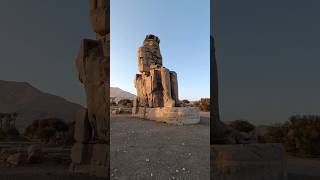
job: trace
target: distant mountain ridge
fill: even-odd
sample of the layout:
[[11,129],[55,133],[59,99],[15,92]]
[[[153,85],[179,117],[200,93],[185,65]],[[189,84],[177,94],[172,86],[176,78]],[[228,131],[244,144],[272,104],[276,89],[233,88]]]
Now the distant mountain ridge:
[[35,120],[38,119],[50,118],[53,117],[60,118],[66,121],[72,121],[76,112],[80,110],[82,106],[78,104],[70,102],[61,97],[46,93],[42,92],[28,83],[24,82],[20,82],[6,81],[0,80],[0,112],[16,112],[19,114],[16,122],[16,126],[19,130],[23,132],[25,128]]
[[[0,80],[0,113],[5,113],[18,112],[18,117],[16,122],[16,126],[21,132],[25,132],[23,130],[35,120],[55,117],[56,118],[60,118],[66,121],[73,121],[75,113],[80,110],[82,106],[78,104],[70,102],[63,98],[58,96],[43,92],[26,82],[22,82],[8,81]],[[128,99],[133,100],[135,96],[134,94],[125,91],[117,87],[110,87],[110,97],[114,97],[116,102],[122,99]]]
[[110,96],[112,99],[113,97],[116,102],[117,102],[122,99],[128,99],[132,100],[134,99],[136,95],[133,94],[129,92],[123,90],[117,87],[110,87]]

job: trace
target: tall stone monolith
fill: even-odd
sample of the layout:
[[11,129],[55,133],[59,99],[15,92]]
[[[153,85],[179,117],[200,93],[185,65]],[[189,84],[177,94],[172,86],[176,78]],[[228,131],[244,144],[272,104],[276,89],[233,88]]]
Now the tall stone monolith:
[[110,110],[109,104],[110,88],[110,81],[109,77],[110,67],[110,49],[109,45],[110,23],[110,0],[89,0],[89,11],[92,29],[96,34],[96,40],[84,39],[81,42],[80,49],[76,61],[76,67],[78,71],[78,76],[80,81],[83,85],[86,95],[87,108],[83,109],[77,113],[75,120],[75,132],[74,137],[76,141],[73,147],[71,156],[72,162],[70,166],[70,170],[75,173],[87,174],[95,176],[109,178],[109,172],[110,166],[109,162],[110,158],[109,151],[110,137],[110,116],[109,118]]

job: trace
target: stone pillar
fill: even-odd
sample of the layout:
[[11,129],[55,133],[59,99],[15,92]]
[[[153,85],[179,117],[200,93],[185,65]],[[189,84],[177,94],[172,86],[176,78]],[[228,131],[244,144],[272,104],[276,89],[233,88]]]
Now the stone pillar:
[[211,119],[210,126],[210,143],[213,144],[224,144],[225,142],[225,128],[224,124],[220,121],[219,109],[218,92],[218,75],[216,58],[215,53],[215,47],[214,38],[212,35],[210,38],[210,44],[211,48],[210,57],[211,61],[210,63],[211,69],[210,67],[211,75],[210,80],[211,78],[210,87],[210,100],[211,108],[210,115]]
[[100,177],[110,178],[109,172],[110,168],[109,162],[110,158],[109,146],[110,142],[110,73],[110,4],[110,0],[88,0],[89,4],[89,11],[91,22],[91,26],[96,35],[96,40],[92,40],[86,39],[82,40],[79,53],[76,61],[76,65],[78,72],[79,79],[83,85],[86,93],[87,101],[87,109],[84,109],[77,113],[75,121],[76,121],[75,130],[75,138],[76,142],[73,147],[71,155],[72,163],[70,167],[71,172],[78,173],[87,174]]

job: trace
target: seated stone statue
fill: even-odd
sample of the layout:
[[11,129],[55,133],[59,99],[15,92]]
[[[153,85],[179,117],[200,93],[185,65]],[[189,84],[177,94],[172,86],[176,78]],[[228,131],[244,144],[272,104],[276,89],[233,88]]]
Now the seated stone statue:
[[140,74],[136,74],[134,81],[135,86],[137,90],[137,97],[134,104],[139,107],[146,107],[150,108],[159,107],[174,107],[178,106],[179,102],[178,95],[178,88],[177,75],[175,72],[163,67],[162,58],[160,50],[160,39],[156,36],[151,34],[146,36],[142,46],[138,50],[138,67]]

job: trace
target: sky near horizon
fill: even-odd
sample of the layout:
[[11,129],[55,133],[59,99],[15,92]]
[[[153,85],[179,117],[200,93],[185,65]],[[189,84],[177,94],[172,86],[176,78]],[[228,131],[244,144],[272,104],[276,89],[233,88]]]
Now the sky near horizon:
[[160,46],[164,66],[169,69],[177,72],[180,99],[185,99],[196,100],[201,98],[210,96],[210,41],[210,0],[201,0],[197,1],[189,0],[180,1],[164,0],[141,0],[137,1],[127,0],[111,0],[111,70],[111,86],[115,86],[132,93],[136,94],[133,81],[134,77],[138,72],[137,59],[137,49],[142,43],[146,34],[155,34],[161,39]]
[[320,73],[319,69],[320,65],[320,35],[319,37],[320,27],[319,21],[320,13],[320,1],[316,0],[309,0],[305,1],[297,0],[270,0],[266,1],[248,0],[241,1],[237,0],[217,0],[215,3],[215,23],[216,51],[218,64],[220,92],[220,107],[223,120],[229,121],[241,118],[257,124],[264,124],[282,122],[288,120],[289,116],[297,114],[320,114],[320,86],[319,81]]

